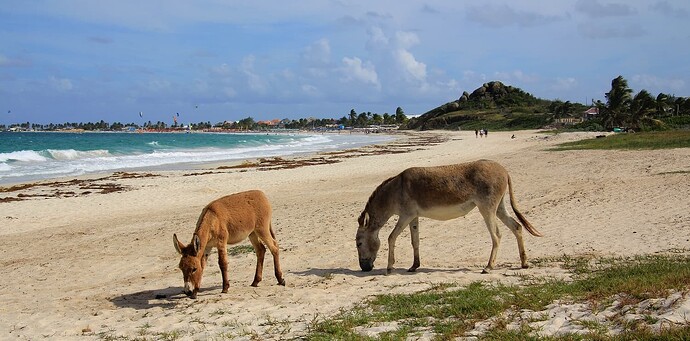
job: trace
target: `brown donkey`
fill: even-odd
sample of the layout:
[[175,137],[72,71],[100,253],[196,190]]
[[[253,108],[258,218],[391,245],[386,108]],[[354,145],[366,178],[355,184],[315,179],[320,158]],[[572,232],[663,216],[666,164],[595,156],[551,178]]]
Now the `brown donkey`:
[[192,298],[196,298],[201,284],[202,275],[210,252],[215,247],[218,252],[218,263],[221,271],[223,284],[222,292],[227,293],[229,286],[229,281],[227,273],[228,259],[226,248],[227,244],[235,244],[249,238],[255,250],[257,257],[256,270],[252,286],[257,286],[262,279],[263,263],[267,246],[274,258],[275,275],[280,285],[285,285],[279,261],[279,249],[271,223],[272,211],[270,203],[264,193],[258,190],[252,190],[226,196],[213,201],[204,208],[198,220],[190,245],[183,245],[174,233],[173,238],[175,248],[182,257],[179,263],[179,267],[183,274],[185,294]]
[[386,180],[375,189],[358,219],[359,226],[356,236],[356,242],[360,266],[363,271],[371,271],[380,246],[379,231],[392,215],[399,215],[397,223],[388,238],[389,249],[387,275],[391,272],[395,262],[394,251],[396,239],[406,225],[410,226],[414,256],[413,265],[408,271],[413,272],[420,266],[418,218],[425,217],[437,220],[448,220],[464,216],[477,206],[484,219],[492,240],[492,247],[488,263],[482,272],[486,273],[494,267],[501,236],[497,223],[497,217],[512,231],[517,240],[522,269],[528,267],[522,234],[522,226],[506,212],[503,200],[508,192],[513,211],[529,233],[535,236],[543,236],[525,218],[516,207],[510,176],[504,167],[494,161],[480,160],[474,162],[434,167],[416,167],[407,169],[395,176]]

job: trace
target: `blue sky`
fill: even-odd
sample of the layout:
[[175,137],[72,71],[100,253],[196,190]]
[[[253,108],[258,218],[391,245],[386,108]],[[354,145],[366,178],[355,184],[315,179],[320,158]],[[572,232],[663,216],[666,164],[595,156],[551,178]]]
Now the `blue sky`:
[[118,0],[3,0],[0,4],[0,124],[27,122],[38,123],[89,122],[140,122],[139,112],[143,112],[144,120],[172,122],[172,116],[179,112],[181,123],[233,121],[250,116],[257,120],[278,118],[341,117],[351,112],[394,113],[399,106],[408,114],[418,114],[455,99],[489,81],[498,80],[543,98],[583,102],[604,98],[612,79],[622,74],[635,92],[645,89],[655,95],[661,92],[681,96],[690,96],[690,3],[684,0],[643,1],[639,0],[477,1],[392,1],[309,0],[290,3],[270,0],[244,1],[204,0]]

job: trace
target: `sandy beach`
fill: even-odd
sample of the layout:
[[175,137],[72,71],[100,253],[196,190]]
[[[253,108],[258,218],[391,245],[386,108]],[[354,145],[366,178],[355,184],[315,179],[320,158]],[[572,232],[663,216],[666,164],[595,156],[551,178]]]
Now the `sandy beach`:
[[[567,141],[594,137],[594,133],[545,134],[535,131],[491,132],[487,138],[476,138],[474,132],[436,132],[416,132],[388,145],[285,159],[253,160],[239,164],[219,164],[192,171],[119,173],[18,185],[11,191],[0,192],[0,340],[140,338],[157,339],[173,334],[181,339],[295,339],[306,333],[310,323],[333,315],[378,294],[415,292],[443,282],[465,284],[480,280],[518,283],[520,274],[560,277],[568,276],[558,265],[541,262],[537,267],[521,270],[515,239],[505,226],[496,268],[490,275],[480,274],[488,259],[491,241],[480,214],[475,210],[463,218],[447,221],[420,219],[421,268],[415,273],[405,272],[412,262],[409,232],[403,232],[396,245],[396,271],[385,277],[386,238],[395,223],[395,216],[381,231],[382,246],[373,272],[360,272],[354,240],[358,217],[372,191],[384,180],[411,166],[434,166],[487,158],[503,164],[511,175],[519,208],[544,237],[524,236],[529,260],[564,256],[621,256],[690,251],[690,148],[655,151],[547,151],[551,147]],[[182,278],[171,236],[175,233],[185,242],[189,242],[201,209],[209,202],[224,195],[251,189],[262,189],[273,204],[273,224],[279,244],[286,287],[276,285],[270,252],[266,258],[263,283],[251,288],[256,258],[252,252],[229,257],[230,291],[221,295],[221,279],[215,254],[211,255],[197,300],[182,295]]]

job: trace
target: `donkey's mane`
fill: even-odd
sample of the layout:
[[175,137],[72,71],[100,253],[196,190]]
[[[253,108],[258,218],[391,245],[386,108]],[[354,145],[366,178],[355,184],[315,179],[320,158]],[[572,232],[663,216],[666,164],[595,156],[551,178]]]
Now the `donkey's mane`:
[[396,175],[385,180],[373,191],[369,198],[365,207],[365,211],[368,211],[370,204],[374,199],[383,189],[386,186],[397,177],[400,175]]

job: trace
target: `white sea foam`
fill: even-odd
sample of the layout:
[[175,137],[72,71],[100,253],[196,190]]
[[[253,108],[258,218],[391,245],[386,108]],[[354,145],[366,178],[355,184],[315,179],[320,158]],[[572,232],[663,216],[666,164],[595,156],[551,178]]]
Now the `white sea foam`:
[[75,160],[85,158],[102,157],[106,157],[111,154],[106,150],[77,151],[73,149],[61,150],[55,150],[49,149],[47,151],[51,158],[57,160]]
[[114,154],[105,150],[79,151],[70,149],[64,150],[47,150],[43,152],[24,151],[0,154],[0,183],[25,181],[119,170],[148,168],[179,169],[188,165],[266,157],[283,156],[310,153],[326,150],[343,149],[361,145],[381,142],[391,138],[384,136],[368,137],[349,135],[324,135],[296,136],[286,139],[284,135],[276,138],[276,142],[256,141],[249,139],[244,143],[231,148],[222,148],[218,147],[165,149],[155,148],[152,152],[133,154]]
[[7,153],[0,153],[0,162],[40,162],[45,161],[48,159],[39,153],[39,152],[27,150],[18,151]]

